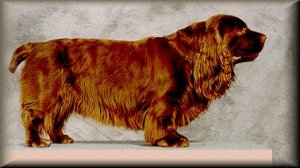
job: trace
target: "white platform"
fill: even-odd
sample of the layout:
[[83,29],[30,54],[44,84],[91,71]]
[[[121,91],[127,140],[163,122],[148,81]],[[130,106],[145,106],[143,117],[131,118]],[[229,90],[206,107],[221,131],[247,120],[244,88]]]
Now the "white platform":
[[90,141],[86,142],[78,141],[72,144],[53,144],[48,148],[28,148],[23,144],[11,146],[7,153],[6,163],[10,165],[35,164],[46,164],[65,163],[76,164],[74,163],[101,164],[112,165],[125,163],[134,164],[182,164],[187,165],[210,164],[233,164],[272,165],[272,150],[266,148],[260,145],[250,142],[203,142],[191,141],[189,148],[169,148],[153,147],[142,141],[102,141],[98,142]]

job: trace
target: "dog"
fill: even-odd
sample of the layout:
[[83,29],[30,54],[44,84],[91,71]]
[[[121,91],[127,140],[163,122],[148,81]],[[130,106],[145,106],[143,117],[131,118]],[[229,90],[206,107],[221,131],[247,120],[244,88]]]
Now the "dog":
[[[19,64],[25,60],[25,64],[22,70],[20,82],[21,98],[21,118],[25,130],[27,147],[47,147],[52,143],[73,143],[73,139],[62,131],[65,122],[71,114],[76,113],[84,117],[91,118],[104,124],[116,126],[134,130],[144,130],[145,141],[154,146],[167,147],[186,147],[190,145],[188,139],[176,131],[177,128],[187,125],[202,113],[207,110],[210,103],[224,94],[234,80],[234,66],[238,63],[247,62],[255,60],[263,48],[266,39],[266,35],[251,30],[247,27],[246,23],[236,16],[221,14],[210,17],[207,21],[197,22],[172,34],[162,37],[150,37],[135,41],[123,41],[100,39],[56,39],[45,42],[27,43],[17,48],[12,57],[9,67],[10,72],[14,73]],[[48,133],[50,140],[41,137],[41,133]]]

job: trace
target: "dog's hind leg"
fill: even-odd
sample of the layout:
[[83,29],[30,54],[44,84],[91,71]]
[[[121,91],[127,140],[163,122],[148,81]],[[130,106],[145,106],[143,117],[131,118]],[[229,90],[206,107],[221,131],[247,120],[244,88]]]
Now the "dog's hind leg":
[[61,119],[56,121],[55,121],[51,127],[51,131],[49,133],[50,138],[53,142],[54,143],[60,143],[67,144],[72,143],[75,141],[69,136],[64,134],[62,130],[64,125],[65,119]]
[[178,133],[177,134],[175,122],[176,116],[176,109],[170,109],[170,106],[167,101],[162,99],[155,102],[153,104],[146,114],[144,122],[144,130],[145,140],[153,145],[157,146],[166,147],[185,147],[189,146],[188,139]]
[[66,144],[73,143],[74,141],[72,138],[67,135],[64,134],[62,130],[65,122],[68,118],[72,110],[73,109],[69,107],[69,103],[63,102],[61,101],[63,101],[61,97],[58,97],[57,103],[54,106],[45,117],[44,126],[45,124],[45,129],[48,134],[50,138],[53,143],[62,143]]
[[22,110],[21,118],[25,129],[26,141],[27,146],[32,147],[48,147],[51,143],[51,141],[43,138],[41,138],[41,133],[43,129],[44,115],[45,114],[41,111],[37,110],[30,110],[23,107]]

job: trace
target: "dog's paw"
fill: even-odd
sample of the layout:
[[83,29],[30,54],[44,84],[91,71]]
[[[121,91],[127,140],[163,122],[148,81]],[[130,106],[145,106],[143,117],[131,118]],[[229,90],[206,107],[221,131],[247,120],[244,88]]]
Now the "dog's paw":
[[68,144],[75,142],[74,141],[74,139],[73,139],[67,135],[64,135],[62,139],[61,143]]
[[154,143],[155,146],[166,147],[188,147],[189,145],[188,139],[185,137],[177,133],[175,134],[170,134],[166,136],[165,137],[158,140]]
[[52,142],[51,140],[41,138],[38,142],[29,142],[27,143],[28,147],[39,148],[44,148],[49,147]]
[[58,137],[53,141],[54,143],[69,144],[74,142],[74,140],[70,137],[68,135],[64,135],[60,137]]

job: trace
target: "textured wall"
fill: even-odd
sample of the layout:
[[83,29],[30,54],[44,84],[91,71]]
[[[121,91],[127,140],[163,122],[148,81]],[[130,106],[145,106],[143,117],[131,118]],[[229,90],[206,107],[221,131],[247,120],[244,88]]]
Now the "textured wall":
[[[1,28],[4,34],[1,38],[3,45],[1,59],[2,91],[2,111],[5,115],[5,129],[9,144],[17,144],[24,143],[24,131],[20,122],[19,93],[19,79],[20,69],[14,74],[10,74],[7,67],[14,50],[23,43],[31,41],[41,41],[58,38],[71,37],[83,37],[134,40],[149,36],[161,36],[170,34],[196,21],[205,21],[209,16],[221,13],[236,15],[242,19],[254,30],[265,33],[268,37],[265,47],[256,61],[237,65],[235,70],[236,74],[236,81],[224,97],[212,103],[207,113],[179,131],[192,140],[207,141],[251,141],[273,150],[274,164],[295,163],[294,153],[295,121],[293,121],[295,111],[293,107],[296,102],[295,96],[294,73],[296,53],[293,38],[297,28],[292,17],[296,14],[292,5],[295,1],[272,1],[264,2],[230,1],[226,3],[219,1],[145,1],[140,2],[128,1],[68,2],[2,1],[3,17]],[[72,116],[66,125],[65,132],[76,140],[86,141],[117,140],[143,140],[143,133],[128,131],[121,129],[104,126],[76,116]]]

